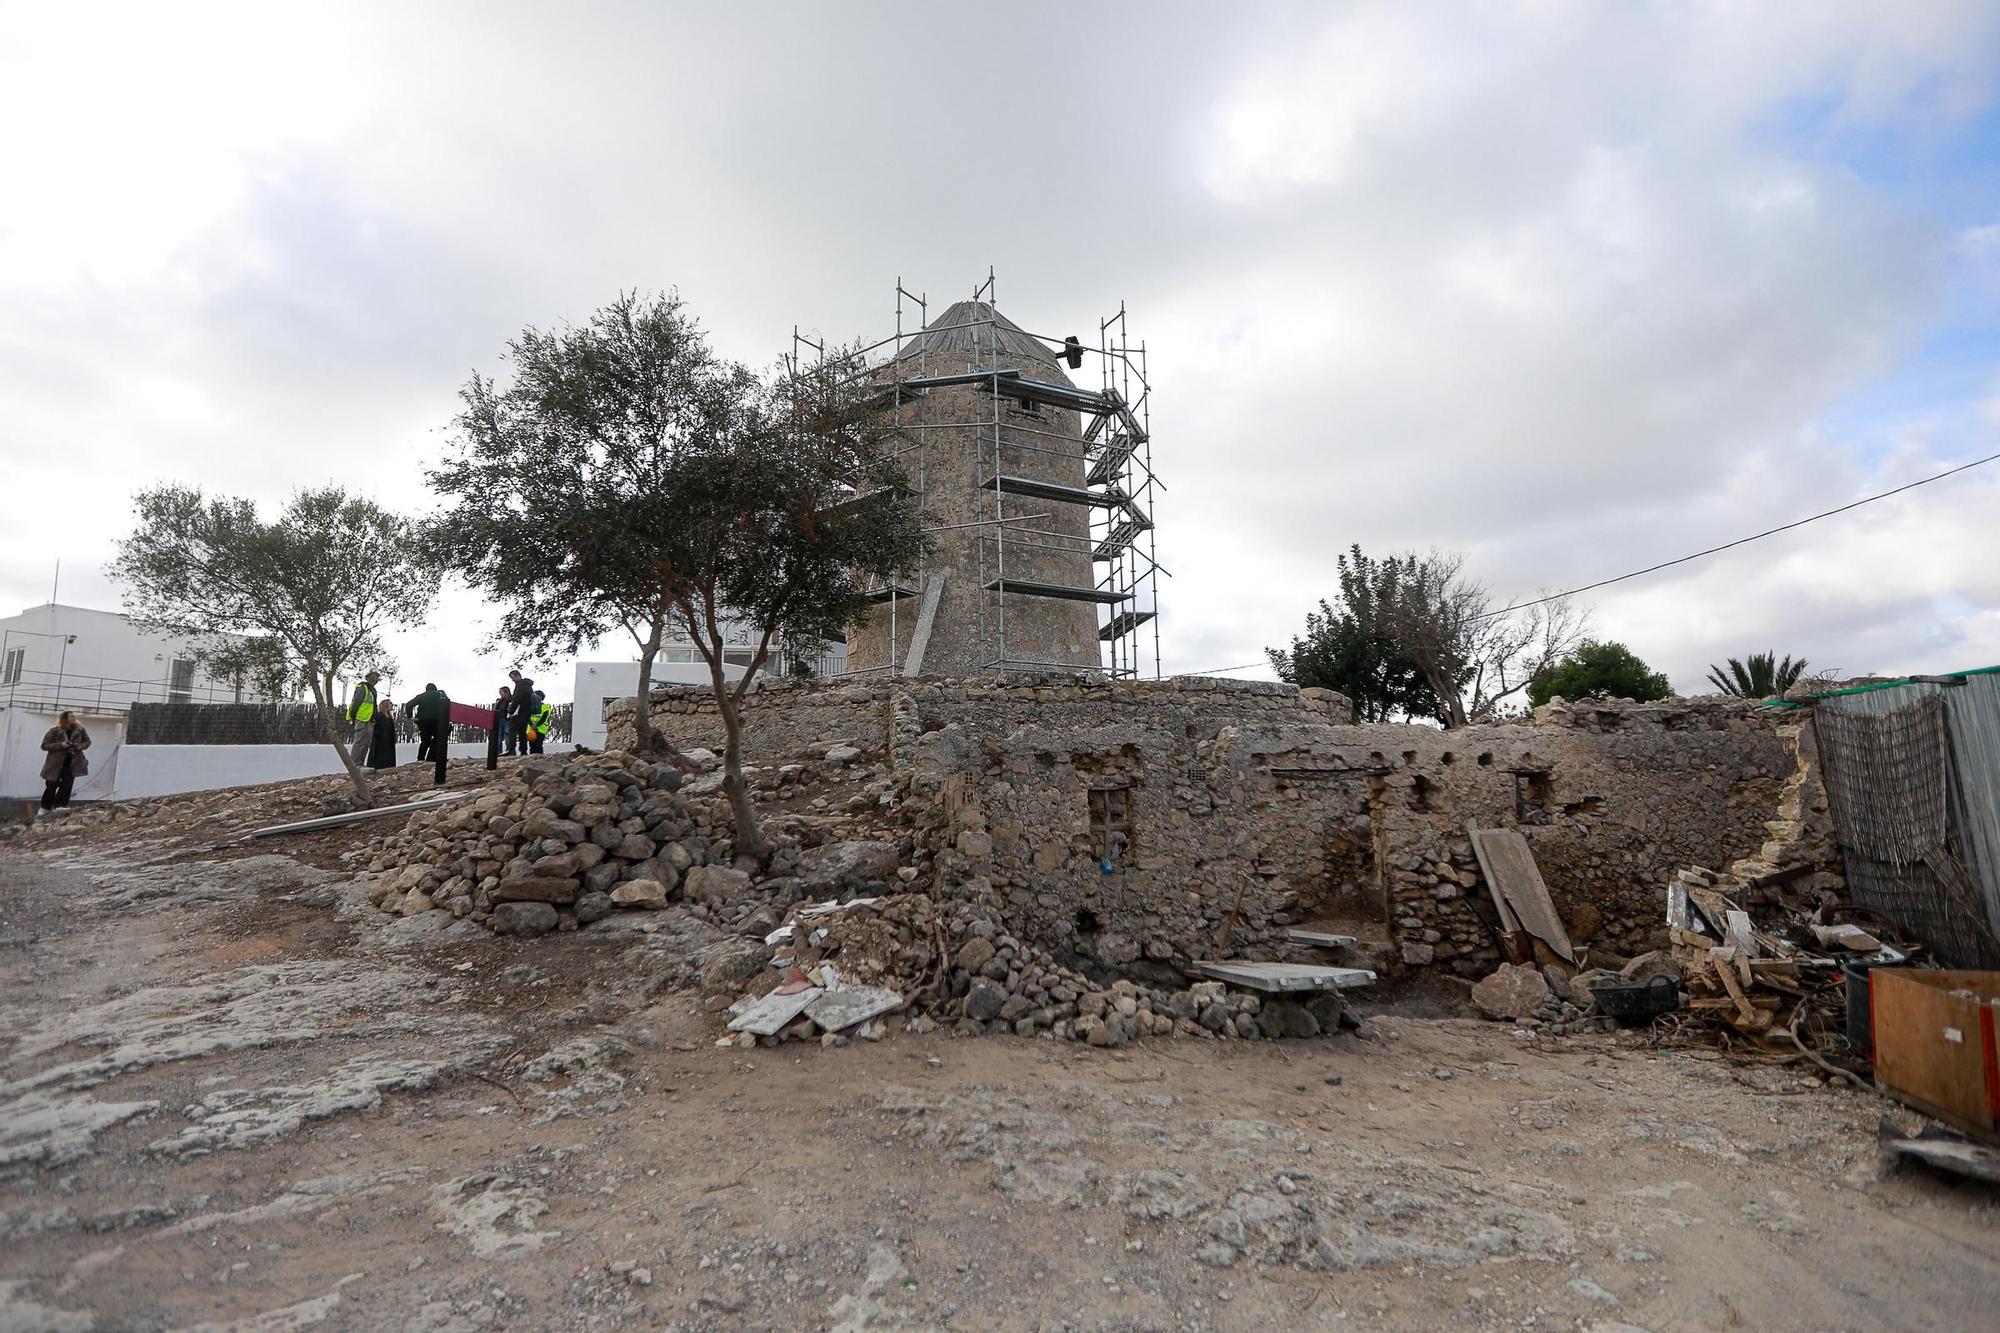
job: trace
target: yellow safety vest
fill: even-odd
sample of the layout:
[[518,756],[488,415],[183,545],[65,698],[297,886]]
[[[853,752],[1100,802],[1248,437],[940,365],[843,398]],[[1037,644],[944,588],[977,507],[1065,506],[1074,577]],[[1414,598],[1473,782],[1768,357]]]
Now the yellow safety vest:
[[552,706],[545,703],[531,715],[528,722],[532,739],[542,739],[546,737],[552,718]]
[[350,721],[365,722],[372,721],[376,710],[376,702],[377,694],[375,688],[363,682],[358,688],[364,695],[360,703],[350,706]]

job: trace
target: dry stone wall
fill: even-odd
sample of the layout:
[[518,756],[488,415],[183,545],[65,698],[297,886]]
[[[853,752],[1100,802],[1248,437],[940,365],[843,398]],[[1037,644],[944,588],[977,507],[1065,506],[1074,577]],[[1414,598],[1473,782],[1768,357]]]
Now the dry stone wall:
[[[1719,699],[1548,705],[1532,721],[1447,732],[1422,726],[1354,725],[1344,697],[1275,684],[1194,678],[1135,682],[1057,675],[812,682],[761,690],[746,703],[746,751],[754,762],[848,740],[892,764],[930,887],[943,903],[983,904],[1020,939],[1098,981],[1118,975],[1161,984],[1223,944],[1234,957],[1273,956],[1290,924],[1358,910],[1387,925],[1402,962],[1482,975],[1497,962],[1496,915],[1467,838],[1468,823],[1522,830],[1574,940],[1629,954],[1661,942],[1664,883],[1684,865],[1724,866],[1754,855],[1798,824],[1779,804],[1800,762],[1795,730],[1755,704]],[[704,691],[661,690],[652,697],[654,723],[682,745],[720,746],[720,724]],[[612,712],[613,744],[630,735],[630,704]]]

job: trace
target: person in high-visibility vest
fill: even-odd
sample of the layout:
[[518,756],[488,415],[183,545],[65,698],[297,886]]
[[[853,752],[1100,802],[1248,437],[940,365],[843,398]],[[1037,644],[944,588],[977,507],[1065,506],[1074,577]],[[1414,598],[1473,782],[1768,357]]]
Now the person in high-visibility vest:
[[355,687],[347,713],[347,721],[351,724],[350,753],[353,762],[358,766],[365,764],[372,745],[377,699],[377,683],[381,678],[379,672],[369,671]]
[[552,723],[552,707],[546,703],[544,693],[538,690],[534,692],[535,707],[529,716],[525,737],[529,746],[529,753],[538,754],[543,753],[543,744]]

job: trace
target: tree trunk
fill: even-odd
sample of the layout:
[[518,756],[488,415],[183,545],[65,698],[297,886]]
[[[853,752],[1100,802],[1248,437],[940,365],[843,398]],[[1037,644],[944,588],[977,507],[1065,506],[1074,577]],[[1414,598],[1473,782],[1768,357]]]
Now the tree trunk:
[[[725,728],[724,773],[723,789],[729,801],[736,830],[736,856],[753,858],[761,866],[769,857],[769,849],[762,836],[760,824],[748,795],[742,772],[742,720],[735,701],[726,689],[718,689],[717,701]],[[719,680],[720,670],[712,665],[712,670]]]
[[650,698],[652,671],[659,649],[662,633],[661,623],[656,620],[647,639],[642,643],[638,667],[634,722],[634,752],[643,756],[651,754],[654,743],[654,731],[651,717]]
[[663,614],[652,622],[648,636],[641,641],[634,726],[634,753],[646,758],[663,757],[681,772],[692,772],[695,766],[675,745],[657,732],[652,723],[650,704],[652,673],[664,634],[666,622]]
[[340,724],[345,711],[334,704],[334,682],[331,672],[322,674],[315,671],[309,673],[316,702],[320,710],[327,738],[339,756],[360,801],[364,807],[372,805],[372,795],[365,773],[353,760]]

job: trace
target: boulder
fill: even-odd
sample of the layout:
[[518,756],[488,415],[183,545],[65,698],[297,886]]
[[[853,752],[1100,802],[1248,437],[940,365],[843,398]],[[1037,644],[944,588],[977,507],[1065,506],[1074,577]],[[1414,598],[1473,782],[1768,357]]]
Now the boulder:
[[1519,1021],[1532,1016],[1551,996],[1550,988],[1541,973],[1534,968],[1503,963],[1494,973],[1473,985],[1471,995],[1472,1002],[1483,1016],[1496,1021]]
[[583,840],[585,833],[584,826],[574,821],[562,818],[545,808],[534,812],[524,821],[520,836],[525,840],[553,838],[572,844]]
[[828,763],[845,766],[858,762],[863,756],[863,751],[852,745],[842,744],[833,746],[826,750],[824,757]]
[[582,868],[578,858],[571,851],[556,855],[546,856],[533,863],[532,876],[539,878],[568,879],[577,876]]
[[640,833],[626,834],[614,851],[618,857],[632,861],[644,861],[653,857],[658,847],[652,838]]
[[975,974],[990,960],[995,956],[996,950],[991,941],[983,938],[976,937],[967,941],[959,950],[956,961],[958,967]]
[[965,1013],[967,1017],[982,1022],[990,1021],[999,1015],[1009,998],[1005,988],[995,981],[981,977],[972,982],[965,999]]
[[820,893],[877,886],[895,881],[900,859],[896,845],[877,841],[853,840],[837,842],[810,849],[803,853],[798,877],[809,892]]
[[621,907],[648,910],[663,909],[667,904],[667,892],[665,886],[654,880],[638,879],[619,884],[609,895],[611,902]]
[[495,903],[528,902],[551,904],[567,904],[574,901],[578,893],[578,884],[574,878],[559,878],[533,876],[501,882],[492,891],[492,899]]
[[580,925],[592,923],[609,915],[612,910],[612,901],[610,895],[602,892],[587,892],[579,895],[574,904],[573,911],[576,919]]
[[1322,1027],[1316,1017],[1303,1004],[1285,1000],[1272,1000],[1263,1005],[1256,1018],[1259,1030],[1267,1038],[1303,1039],[1319,1035]]
[[748,892],[752,883],[750,874],[729,867],[707,865],[693,867],[687,872],[684,884],[685,896],[698,902],[715,903],[728,901]]
[[491,919],[491,928],[495,933],[528,936],[537,936],[556,930],[558,923],[558,915],[554,907],[544,902],[504,902],[495,907]]

